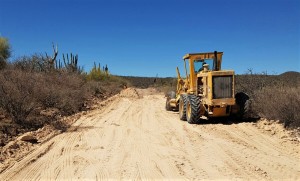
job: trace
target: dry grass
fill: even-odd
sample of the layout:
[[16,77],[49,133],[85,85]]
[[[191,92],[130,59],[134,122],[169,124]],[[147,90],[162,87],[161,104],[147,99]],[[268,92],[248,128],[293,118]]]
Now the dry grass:
[[295,128],[300,127],[300,93],[300,73],[296,72],[287,72],[283,74],[275,76],[273,75],[258,74],[254,74],[238,75],[236,79],[236,85],[237,91],[241,91],[247,93],[252,100],[252,104],[253,112],[257,115],[269,119],[275,120],[279,120],[283,123],[285,127],[290,128]]
[[271,86],[268,86],[257,92],[255,99],[254,109],[258,112],[260,116],[266,118],[275,120],[279,120],[284,123],[285,127],[294,128],[300,127],[300,107],[299,109],[300,101],[300,87],[289,87],[279,88]]
[[26,62],[19,61],[9,65],[0,71],[0,145],[4,145],[10,139],[20,133],[37,129],[47,124],[52,124],[56,129],[64,130],[68,127],[59,121],[61,117],[71,115],[80,111],[88,109],[89,101],[95,97],[102,100],[120,92],[123,88],[123,86],[129,84],[120,77],[110,76],[102,80],[94,81],[88,81],[85,74],[81,74],[77,72],[73,72],[62,70],[53,70],[41,71],[41,68],[36,69],[32,68],[34,64],[30,62],[30,59],[26,59]]

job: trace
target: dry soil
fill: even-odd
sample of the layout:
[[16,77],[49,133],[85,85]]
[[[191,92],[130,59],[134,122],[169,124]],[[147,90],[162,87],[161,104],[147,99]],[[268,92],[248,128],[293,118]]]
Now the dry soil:
[[298,140],[290,137],[283,129],[265,122],[257,123],[248,123],[226,124],[221,122],[212,124],[208,123],[204,124],[192,125],[178,119],[178,113],[164,111],[165,97],[152,89],[141,90],[127,89],[119,95],[114,97],[112,101],[101,109],[97,109],[79,118],[68,131],[57,135],[38,146],[28,154],[4,170],[0,176],[0,180],[60,180],[81,179],[104,180],[109,179],[138,180],[143,179],[172,180],[176,179],[183,180],[264,180],[300,180],[300,148]]

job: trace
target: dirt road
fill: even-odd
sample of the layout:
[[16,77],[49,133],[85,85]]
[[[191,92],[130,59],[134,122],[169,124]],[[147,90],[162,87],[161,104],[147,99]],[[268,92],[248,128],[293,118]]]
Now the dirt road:
[[176,112],[166,112],[164,108],[164,97],[152,90],[138,90],[128,89],[103,109],[93,111],[82,117],[74,123],[70,130],[55,137],[43,144],[37,149],[29,154],[12,167],[1,173],[0,180],[48,180],[91,179],[95,180],[110,179],[138,179],[169,179],[208,180],[225,179],[280,180],[284,179],[291,180],[300,180],[300,149],[299,144],[265,132],[257,127],[255,123],[190,125],[186,122],[180,121]]

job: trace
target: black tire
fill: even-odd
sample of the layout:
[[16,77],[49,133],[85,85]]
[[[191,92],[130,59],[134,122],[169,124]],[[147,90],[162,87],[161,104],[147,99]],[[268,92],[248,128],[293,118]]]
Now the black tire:
[[179,105],[179,114],[180,120],[186,121],[186,108],[187,100],[187,96],[186,94],[182,94],[181,96],[180,94]]
[[239,112],[237,113],[237,117],[242,119],[245,118],[249,118],[250,111],[251,107],[251,104],[249,96],[245,93],[244,92],[240,92],[235,95],[236,103],[239,107]]
[[176,93],[173,91],[171,91],[167,93],[166,98],[167,96],[166,103],[165,107],[167,111],[172,111],[173,109],[170,105],[170,101],[171,99],[175,99],[176,97]]
[[172,111],[172,108],[171,108],[169,100],[167,98],[165,108],[167,111]]
[[198,96],[194,95],[189,95],[187,101],[186,115],[188,123],[193,124],[199,123],[200,119],[200,98]]

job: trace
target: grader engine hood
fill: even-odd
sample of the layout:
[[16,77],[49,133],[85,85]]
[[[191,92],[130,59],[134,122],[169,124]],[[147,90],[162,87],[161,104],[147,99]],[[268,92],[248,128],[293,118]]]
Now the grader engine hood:
[[220,99],[225,100],[230,99],[234,99],[234,71],[213,71],[215,72],[200,73],[197,75],[198,79],[198,81],[205,82],[204,85],[204,92],[206,96],[206,102],[209,104],[213,104],[213,102],[219,102],[216,100]]
[[204,95],[202,100],[205,105],[208,105],[209,113],[211,117],[225,116],[230,114],[230,106],[235,106],[234,89],[235,89],[234,84],[234,71],[229,70],[227,71],[223,70],[225,71],[215,71],[203,73],[203,72],[197,74],[198,80],[198,84],[200,83],[199,81],[204,82],[203,87],[203,93]]
[[215,72],[208,73],[211,74],[209,77],[210,78],[209,85],[211,87],[212,91],[212,99],[219,99],[234,98],[234,72],[232,71],[219,71]]

